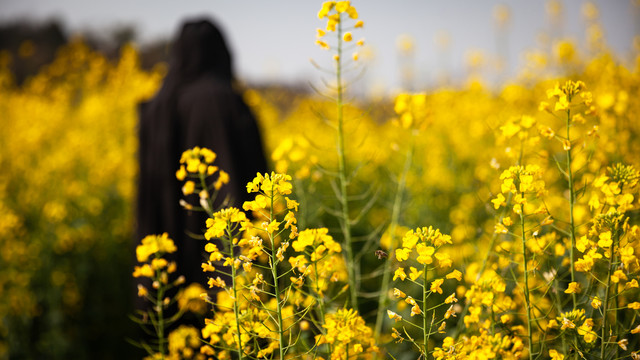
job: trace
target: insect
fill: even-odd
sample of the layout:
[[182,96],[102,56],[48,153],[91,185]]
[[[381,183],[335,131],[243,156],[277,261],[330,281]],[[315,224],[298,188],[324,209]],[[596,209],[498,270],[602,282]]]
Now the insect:
[[375,254],[378,258],[380,260],[388,257],[388,254],[382,250],[377,250],[376,249]]

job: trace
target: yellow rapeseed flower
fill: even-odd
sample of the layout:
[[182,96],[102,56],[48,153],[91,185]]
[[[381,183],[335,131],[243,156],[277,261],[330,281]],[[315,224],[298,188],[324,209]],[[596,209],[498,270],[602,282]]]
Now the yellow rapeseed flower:
[[446,279],[456,279],[459,281],[463,280],[462,279],[462,273],[458,270],[453,270],[452,272],[446,275]]
[[410,279],[414,281],[423,274],[423,271],[419,271],[414,267],[410,267],[410,273],[409,275]]
[[400,248],[395,250],[396,259],[401,262],[407,260],[409,257],[411,253],[411,249],[407,248]]
[[177,249],[172,239],[168,238],[168,233],[164,233],[161,235],[150,235],[141,240],[141,244],[137,246],[136,251],[137,260],[140,262],[146,262],[150,255],[158,253],[161,254],[168,253],[172,253],[178,250]]
[[570,282],[568,287],[564,292],[568,294],[575,293],[579,293],[581,292],[581,288],[579,283],[575,282]]
[[399,278],[403,281],[405,280],[407,276],[404,270],[404,268],[400,267],[394,273],[393,281],[394,281],[398,278]]
[[182,191],[184,195],[188,195],[194,193],[195,187],[195,182],[191,181],[186,181],[182,188]]
[[444,279],[435,279],[431,284],[430,289],[432,292],[436,292],[440,294],[444,293],[443,292],[443,290],[441,288],[442,283],[443,285]]
[[393,321],[397,322],[402,320],[402,316],[401,316],[394,312],[390,310],[387,310],[387,313],[390,319],[395,320]]
[[564,360],[564,355],[560,353],[556,350],[552,349],[549,350],[549,355],[551,359],[552,360]]

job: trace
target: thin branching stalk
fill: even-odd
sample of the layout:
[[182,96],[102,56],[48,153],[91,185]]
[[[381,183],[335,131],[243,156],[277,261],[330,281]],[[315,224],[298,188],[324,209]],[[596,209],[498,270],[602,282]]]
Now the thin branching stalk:
[[165,326],[163,297],[164,297],[164,286],[162,286],[161,275],[161,271],[159,268],[156,272],[156,277],[155,281],[159,284],[158,290],[156,294],[156,305],[155,303],[158,318],[157,320],[156,333],[158,340],[158,352],[161,356],[161,360],[165,358],[165,339],[164,330]]
[[[325,336],[325,331],[322,326],[325,322],[325,310],[324,297],[325,296],[321,295],[319,284],[319,275],[317,270],[318,262],[320,261],[316,261],[313,265],[314,266],[315,282],[315,290],[319,307],[319,331]],[[332,353],[331,344],[328,344],[329,348],[329,353]]]
[[406,178],[411,167],[413,155],[415,147],[415,134],[412,132],[410,144],[406,154],[404,167],[400,177],[396,191],[392,212],[391,221],[389,228],[389,236],[390,238],[388,250],[389,255],[385,260],[383,267],[383,277],[378,302],[378,309],[376,319],[374,337],[376,344],[379,343],[379,339],[382,329],[384,321],[384,314],[389,304],[388,292],[389,288],[391,273],[391,258],[393,257],[396,229],[399,222],[399,217],[402,206],[403,196],[406,185]]
[[[476,282],[480,279],[486,269],[488,262],[490,256],[493,251],[496,241],[498,237],[498,233],[494,232],[491,238],[487,253],[484,258],[481,266],[476,277]],[[502,223],[504,218],[508,212],[510,207],[512,196],[510,192],[506,200],[506,204],[501,213],[498,222]],[[516,165],[521,165],[523,160],[524,154],[524,147],[523,140],[520,141],[518,161],[517,160]],[[465,308],[462,317],[466,314],[467,308]]]
[[[610,298],[609,294],[612,287],[612,279],[611,279],[613,271],[614,264],[615,248],[616,243],[619,241],[619,236],[616,234],[615,238],[611,245],[610,250],[608,266],[607,275],[607,283],[605,291],[604,305],[603,312],[603,320],[601,334],[601,358],[604,359],[605,357],[605,352],[609,337],[608,338],[607,334],[609,303]],[[617,284],[614,284],[613,287],[617,287]]]
[[522,205],[520,205],[521,242],[522,244],[523,257],[524,275],[524,289],[525,303],[527,314],[527,332],[529,351],[529,359],[533,360],[533,341],[531,321],[531,310],[529,289],[528,266],[528,262],[526,244],[526,235],[524,214],[524,210]]
[[[236,323],[237,339],[237,350],[239,359],[242,360],[243,358],[243,351],[241,331],[240,322],[239,305],[237,289],[236,278],[236,271],[235,262],[232,262],[231,267],[232,288],[234,301],[233,306]],[[233,258],[234,250],[233,237],[232,232],[230,228],[231,222],[229,221],[227,225],[227,233],[229,248],[229,257]]]
[[[569,204],[570,213],[569,232],[571,241],[570,256],[570,264],[571,282],[575,282],[574,253],[574,248],[576,247],[574,213],[574,206],[576,194],[575,193],[573,175],[572,166],[571,145],[567,151],[567,176],[570,195]],[[566,137],[568,142],[571,143],[570,131],[571,125],[571,113],[570,109],[567,109],[566,128]],[[574,310],[577,303],[575,292],[572,295],[572,303]],[[572,98],[568,98],[569,103]]]
[[423,315],[423,330],[424,352],[424,358],[428,360],[428,343],[431,331],[431,325],[427,332],[427,314],[423,311],[426,311],[427,306],[426,305],[428,295],[427,291],[428,269],[426,263],[424,266],[423,291],[423,297],[422,302],[423,312],[422,317]]
[[346,263],[352,265],[348,267],[349,276],[350,300],[351,306],[354,310],[358,311],[357,284],[356,269],[357,265],[354,260],[351,232],[351,226],[347,188],[348,184],[348,178],[346,166],[346,153],[344,135],[343,93],[344,89],[342,77],[342,23],[340,20],[337,25],[337,31],[338,41],[336,67],[337,93],[336,101],[337,111],[337,132],[338,166],[339,186],[340,194],[339,199],[341,207],[341,228],[344,238],[347,258]]
[[[286,342],[284,336],[284,331],[282,313],[282,305],[280,297],[280,291],[278,283],[279,276],[277,270],[277,251],[275,247],[275,235],[270,231],[268,234],[271,245],[271,252],[270,256],[271,268],[271,273],[273,278],[274,294],[276,301],[276,314],[278,323],[277,327],[279,346],[279,351],[280,359],[284,359]],[[273,221],[275,217],[274,213],[275,197],[274,195],[275,191],[275,183],[272,182],[269,215],[269,222]]]

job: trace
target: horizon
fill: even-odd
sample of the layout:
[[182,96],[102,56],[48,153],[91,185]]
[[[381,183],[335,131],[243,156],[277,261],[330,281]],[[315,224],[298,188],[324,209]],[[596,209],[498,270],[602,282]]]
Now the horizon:
[[[405,87],[401,68],[413,67],[412,88],[430,88],[436,86],[443,73],[458,82],[467,78],[469,58],[478,57],[484,62],[484,73],[488,81],[512,79],[522,67],[525,52],[533,49],[548,51],[553,39],[571,38],[581,52],[585,50],[586,22],[583,12],[587,2],[574,0],[558,2],[563,8],[561,22],[555,24],[550,20],[546,9],[552,2],[532,2],[521,0],[506,2],[486,0],[469,3],[416,2],[401,0],[392,6],[382,1],[354,2],[366,26],[353,36],[365,37],[369,54],[361,91]],[[78,32],[108,34],[119,28],[132,27],[141,46],[162,39],[172,39],[184,18],[210,17],[223,29],[233,53],[237,77],[246,82],[259,84],[274,83],[289,85],[319,81],[319,75],[309,60],[323,61],[328,55],[315,45],[315,29],[322,26],[316,15],[322,2],[287,0],[269,4],[256,0],[237,2],[196,0],[185,4],[170,3],[160,4],[146,0],[133,2],[122,0],[89,4],[78,0],[63,0],[52,2],[41,0],[0,0],[0,23],[57,19],[69,36]],[[595,1],[607,43],[621,61],[630,61],[633,40],[640,32],[640,4],[635,0],[609,2]],[[414,44],[412,57],[402,57],[397,47],[403,36],[412,38]],[[497,19],[501,7],[508,10],[508,20],[500,26]],[[505,71],[495,70],[495,64],[501,58],[506,64]]]

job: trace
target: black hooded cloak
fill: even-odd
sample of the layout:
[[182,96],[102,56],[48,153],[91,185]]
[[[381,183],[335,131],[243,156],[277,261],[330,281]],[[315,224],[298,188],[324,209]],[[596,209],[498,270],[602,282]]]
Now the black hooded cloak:
[[210,148],[218,155],[214,164],[230,174],[230,182],[221,189],[217,201],[218,206],[224,198],[230,198],[232,206],[241,207],[243,202],[250,199],[245,186],[259,172],[267,172],[267,167],[260,134],[254,117],[240,95],[232,87],[233,80],[231,55],[218,28],[207,20],[185,22],[174,45],[169,71],[159,92],[151,101],[140,105],[139,142],[139,162],[140,166],[137,208],[137,238],[139,242],[145,235],[167,233],[175,241],[178,251],[172,255],[178,266],[178,273],[185,275],[187,283],[196,282],[205,285],[207,279],[200,266],[203,259],[203,242],[190,238],[189,233],[203,235],[206,217],[204,213],[187,211],[179,205],[182,183],[177,180],[175,175],[182,152],[196,146]]

